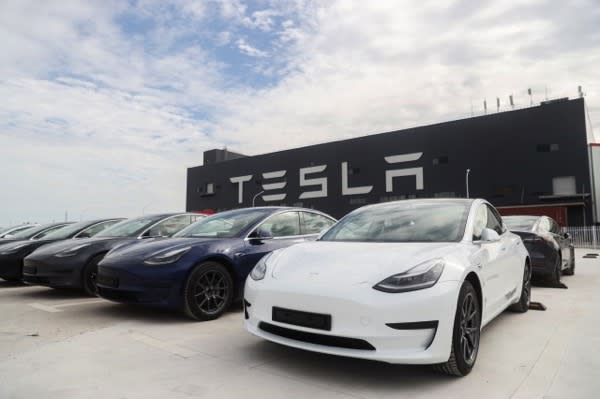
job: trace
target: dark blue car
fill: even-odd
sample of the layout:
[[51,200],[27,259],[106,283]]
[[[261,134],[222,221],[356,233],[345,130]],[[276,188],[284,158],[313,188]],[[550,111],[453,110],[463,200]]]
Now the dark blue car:
[[189,226],[169,239],[137,243],[120,247],[109,252],[99,265],[96,283],[99,296],[113,301],[156,305],[182,310],[190,317],[197,320],[208,320],[218,318],[232,302],[241,299],[245,279],[259,259],[271,251],[297,243],[316,239],[321,232],[335,223],[335,219],[325,214],[310,209],[278,207],[262,207],[235,210],[219,213]]

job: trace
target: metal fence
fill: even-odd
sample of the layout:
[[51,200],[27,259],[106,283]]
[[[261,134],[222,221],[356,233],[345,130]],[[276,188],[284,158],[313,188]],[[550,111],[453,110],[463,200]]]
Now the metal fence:
[[591,226],[589,227],[569,227],[563,228],[563,232],[567,232],[571,235],[572,241],[575,247],[584,248],[589,248],[600,249],[600,226]]

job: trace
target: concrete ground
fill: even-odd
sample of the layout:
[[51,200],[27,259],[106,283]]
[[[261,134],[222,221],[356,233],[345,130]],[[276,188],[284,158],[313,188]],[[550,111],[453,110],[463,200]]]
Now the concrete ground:
[[583,259],[582,255],[592,250],[578,250],[576,276],[562,278],[568,289],[534,287],[533,300],[543,302],[549,310],[515,314],[506,312],[486,327],[482,335],[479,357],[473,373],[464,378],[455,378],[435,373],[427,366],[402,366],[330,356],[296,350],[260,340],[246,333],[242,326],[242,312],[238,309],[215,321],[201,323],[191,322],[178,314],[117,304],[73,293],[44,288],[13,285],[0,280],[0,398],[190,398],[388,398],[599,398],[600,392],[600,259]]

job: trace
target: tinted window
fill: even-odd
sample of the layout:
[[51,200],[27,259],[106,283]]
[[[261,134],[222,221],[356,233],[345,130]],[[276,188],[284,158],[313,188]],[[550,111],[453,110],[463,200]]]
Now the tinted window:
[[64,225],[60,225],[45,230],[39,233],[32,237],[34,239],[39,239],[44,238],[49,235],[53,232],[57,230],[61,229],[65,226]]
[[71,237],[86,226],[89,222],[76,223],[59,228],[47,233],[44,238],[46,239],[57,240],[66,239]]
[[504,230],[500,216],[490,207],[486,205],[488,215],[486,227],[495,231],[500,235],[503,234]]
[[77,235],[76,238],[82,238],[91,237],[110,227],[119,222],[121,221],[117,220],[114,220],[112,221],[108,221],[99,223],[92,226],[86,229]]
[[[46,231],[49,227],[48,225],[45,225],[41,226],[37,226],[30,229],[20,231],[17,233],[11,234],[11,238],[24,239],[29,239],[33,237],[42,232]],[[63,225],[58,225],[53,227],[59,228],[65,226]]]
[[105,230],[97,234],[96,237],[135,237],[141,233],[148,227],[164,218],[164,216],[145,216],[120,222]]
[[223,212],[203,219],[191,225],[177,233],[174,237],[195,237],[199,238],[218,237],[230,238],[237,237],[268,215],[271,211],[263,209],[246,210],[238,210]]
[[261,224],[258,229],[264,231],[269,232],[274,237],[280,237],[301,235],[300,230],[299,212],[286,212],[284,213],[278,214],[271,217]]
[[528,232],[533,231],[534,227],[537,222],[539,218],[538,217],[520,216],[508,216],[502,218],[504,222],[508,227],[512,231],[523,231]]
[[192,215],[181,215],[172,217],[165,220],[152,227],[147,234],[148,236],[153,237],[169,237],[183,229],[188,226],[192,223]]
[[470,202],[420,201],[403,201],[397,203],[393,203],[360,209],[348,215],[327,231],[322,238],[323,241],[393,242],[444,242],[459,241],[464,233],[467,214],[470,206]]
[[303,234],[319,234],[324,230],[328,228],[336,222],[329,218],[319,214],[310,212],[301,212],[302,216],[303,226]]

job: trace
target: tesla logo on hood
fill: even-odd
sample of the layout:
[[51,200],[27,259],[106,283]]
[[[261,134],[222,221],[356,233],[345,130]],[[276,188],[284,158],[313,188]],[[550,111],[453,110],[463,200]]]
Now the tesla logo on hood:
[[[328,196],[328,177],[309,177],[327,170],[328,165],[318,165],[299,169],[299,184],[301,188],[312,186],[319,188],[301,192],[298,199],[323,198]],[[287,185],[285,178],[288,170],[279,170],[275,171],[262,173],[262,200],[266,202],[286,200],[287,193],[268,193],[271,191],[284,189]],[[411,168],[401,168],[389,169],[385,171],[385,182],[386,192],[393,192],[393,184],[394,178],[401,177],[414,176],[416,180],[416,190],[424,190],[423,167],[413,167]],[[342,162],[341,165],[342,195],[358,195],[371,193],[374,185],[356,186],[350,187],[348,162]],[[422,152],[392,155],[383,157],[387,164],[394,165],[418,160],[423,156]],[[238,185],[238,203],[242,205],[244,198],[244,184],[250,181],[254,175],[230,177],[230,182]]]

